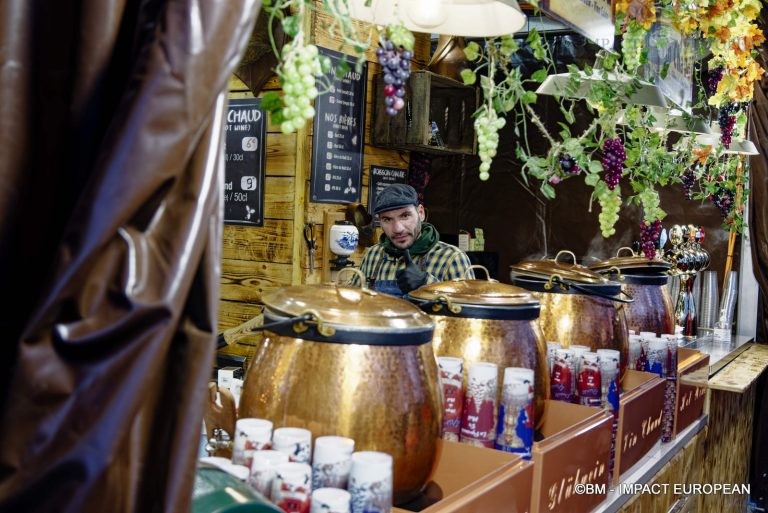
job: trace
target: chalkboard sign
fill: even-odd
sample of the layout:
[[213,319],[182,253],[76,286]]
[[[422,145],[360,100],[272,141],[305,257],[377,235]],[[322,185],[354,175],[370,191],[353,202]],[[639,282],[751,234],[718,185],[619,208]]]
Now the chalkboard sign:
[[224,193],[225,207],[224,220],[225,224],[236,224],[254,226],[264,226],[264,195],[265,127],[266,121],[264,112],[260,109],[261,99],[230,99],[225,127],[225,182]]
[[[320,54],[328,56],[333,64],[333,69],[327,74],[332,83],[330,91],[318,96],[315,102],[315,113],[313,129],[313,146],[311,180],[311,201],[322,203],[346,203],[359,202],[361,188],[362,164],[364,145],[365,108],[367,76],[367,62],[359,73],[355,69],[355,59],[338,52],[320,47]],[[335,69],[341,59],[345,59],[351,69],[341,77],[335,77]]]
[[371,214],[381,191],[386,187],[392,184],[399,183],[407,184],[407,169],[390,167],[376,166],[370,166],[369,171],[369,194],[368,209]]

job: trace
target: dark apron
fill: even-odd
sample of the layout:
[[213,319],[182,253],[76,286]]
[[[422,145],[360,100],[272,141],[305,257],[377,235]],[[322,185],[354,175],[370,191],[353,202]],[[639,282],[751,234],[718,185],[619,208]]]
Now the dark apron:
[[[403,293],[397,283],[397,280],[378,280],[375,278],[379,273],[384,260],[382,258],[376,265],[371,276],[367,278],[367,282],[368,288],[378,292],[402,298],[406,297],[408,293]],[[424,272],[424,255],[417,256],[417,262],[420,269]],[[401,256],[398,260],[402,258]]]

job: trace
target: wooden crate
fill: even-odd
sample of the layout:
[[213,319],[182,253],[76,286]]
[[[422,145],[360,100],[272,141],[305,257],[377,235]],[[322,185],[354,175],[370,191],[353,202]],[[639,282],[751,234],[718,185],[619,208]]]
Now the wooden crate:
[[[478,89],[428,71],[414,71],[406,83],[405,107],[394,116],[388,116],[384,103],[384,90],[383,74],[377,74],[374,80],[375,91],[373,100],[374,108],[372,139],[372,144],[381,147],[436,154],[476,154],[476,140],[472,116],[478,107],[479,97]],[[445,146],[435,145],[430,128],[432,122],[435,122]]]

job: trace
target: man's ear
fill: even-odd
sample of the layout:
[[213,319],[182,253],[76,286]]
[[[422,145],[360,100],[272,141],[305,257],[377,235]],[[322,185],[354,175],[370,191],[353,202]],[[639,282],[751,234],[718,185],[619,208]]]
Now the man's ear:
[[423,222],[426,220],[426,213],[424,208],[421,204],[417,206],[417,210],[419,217],[420,221]]

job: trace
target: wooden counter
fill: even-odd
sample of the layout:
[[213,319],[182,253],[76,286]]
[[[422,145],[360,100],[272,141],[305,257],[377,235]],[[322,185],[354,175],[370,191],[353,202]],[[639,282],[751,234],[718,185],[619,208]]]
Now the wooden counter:
[[[755,381],[768,366],[768,346],[739,341],[729,344],[715,343],[710,368],[706,408],[707,415],[697,420],[667,444],[658,443],[652,450],[623,476],[619,484],[610,488],[607,498],[593,511],[603,513],[620,511],[629,513],[658,512],[742,513],[747,511],[748,493],[709,493],[705,490],[696,490],[693,485],[724,485],[748,488],[750,455],[752,450],[753,421],[756,390]],[[705,339],[690,345],[704,351],[713,341]],[[745,491],[737,488],[736,492]]]

